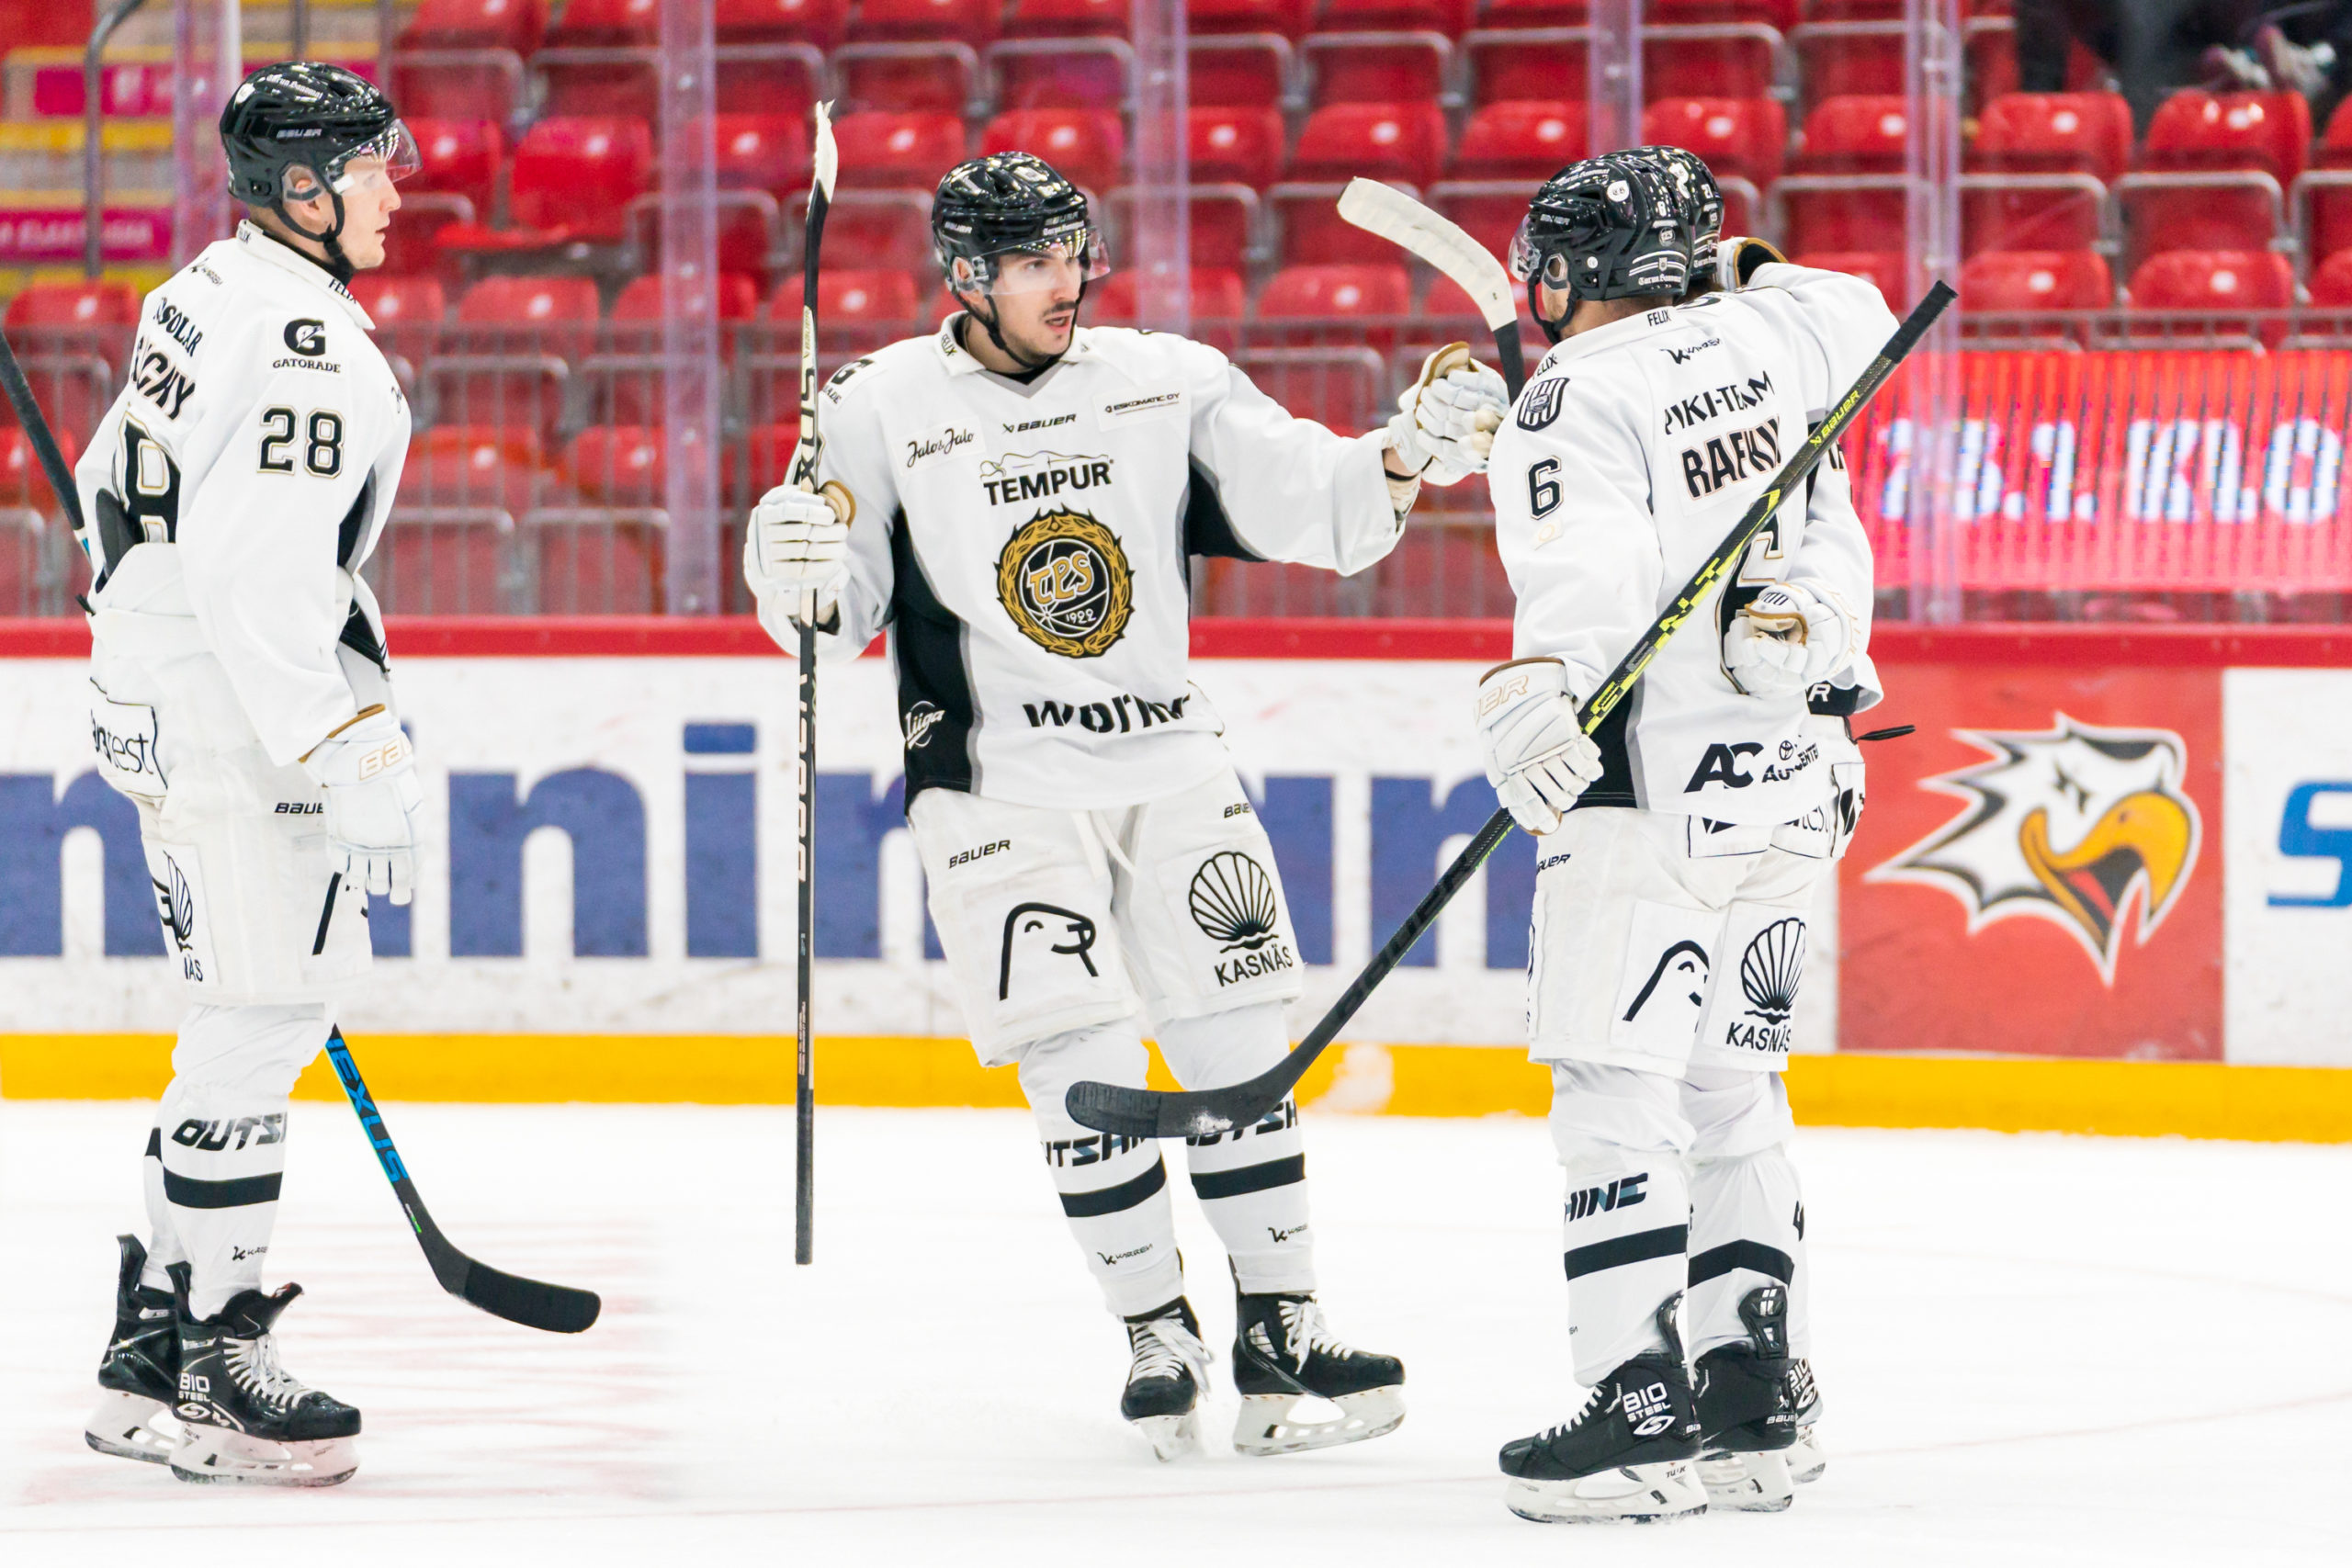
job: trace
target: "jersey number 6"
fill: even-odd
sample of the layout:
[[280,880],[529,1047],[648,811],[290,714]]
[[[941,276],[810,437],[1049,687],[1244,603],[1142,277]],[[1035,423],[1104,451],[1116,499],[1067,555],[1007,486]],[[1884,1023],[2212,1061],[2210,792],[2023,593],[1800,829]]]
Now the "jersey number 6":
[[339,413],[329,409],[311,412],[304,423],[291,407],[277,406],[265,411],[263,417],[264,434],[260,446],[259,468],[263,473],[294,473],[296,465],[287,449],[296,444],[298,427],[305,430],[303,466],[313,476],[331,479],[339,474],[343,457],[344,423]]
[[1544,458],[1532,465],[1528,470],[1529,502],[1532,517],[1540,519],[1556,508],[1561,502],[1561,486],[1557,481],[1547,477],[1559,471],[1560,464],[1556,458]]

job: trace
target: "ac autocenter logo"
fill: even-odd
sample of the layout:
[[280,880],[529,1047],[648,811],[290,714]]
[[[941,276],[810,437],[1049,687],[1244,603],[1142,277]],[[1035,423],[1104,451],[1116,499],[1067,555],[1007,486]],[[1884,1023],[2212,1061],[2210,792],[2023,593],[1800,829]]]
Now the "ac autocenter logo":
[[2091,726],[2057,712],[2052,729],[2028,732],[1953,730],[1953,736],[1989,753],[1988,760],[1921,781],[1920,787],[1961,798],[1968,807],[1940,829],[1865,874],[1869,882],[1913,882],[1942,889],[1962,901],[1972,934],[2000,919],[2027,918],[2049,921],[2076,940],[2110,987],[2133,902],[2137,902],[2136,941],[2143,945],[2177,906],[2193,874],[2201,840],[2201,814],[2184,788],[2188,750],[2179,733],[2167,729]]

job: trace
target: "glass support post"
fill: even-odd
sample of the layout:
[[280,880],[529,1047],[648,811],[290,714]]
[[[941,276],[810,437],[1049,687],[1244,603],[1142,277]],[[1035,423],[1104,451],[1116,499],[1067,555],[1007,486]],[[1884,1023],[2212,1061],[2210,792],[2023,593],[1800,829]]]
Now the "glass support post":
[[[1130,42],[1134,59],[1134,130],[1132,231],[1118,237],[1125,255],[1114,252],[1114,265],[1131,267],[1136,275],[1138,324],[1179,334],[1190,332],[1187,16],[1183,0],[1132,0]],[[1243,258],[1233,257],[1227,264],[1239,268]]]
[[[1960,0],[1905,0],[1905,90],[1910,107],[1906,134],[1906,250],[1903,298],[1894,306],[1899,316],[1920,299],[1934,280],[1958,285],[1961,259],[1960,190],[1962,68]],[[1909,615],[1914,620],[1945,625],[1962,618],[1959,522],[1953,514],[1952,479],[1962,411],[1958,309],[1942,317],[1905,367],[1910,447],[1906,517],[1909,537]]]
[[664,457],[663,509],[667,515],[663,604],[670,614],[715,615],[722,606],[719,537],[722,391],[718,308],[713,18],[708,0],[662,0],[659,161]]

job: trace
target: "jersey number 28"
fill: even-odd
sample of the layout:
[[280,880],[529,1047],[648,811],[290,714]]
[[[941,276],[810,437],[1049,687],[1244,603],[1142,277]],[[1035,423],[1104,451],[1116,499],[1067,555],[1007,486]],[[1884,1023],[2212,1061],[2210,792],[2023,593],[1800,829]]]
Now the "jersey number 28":
[[324,409],[311,412],[304,421],[291,407],[277,406],[264,411],[259,470],[267,473],[294,473],[296,465],[288,449],[298,443],[298,429],[302,430],[303,467],[313,476],[331,479],[339,474],[343,460],[344,421],[337,412]]

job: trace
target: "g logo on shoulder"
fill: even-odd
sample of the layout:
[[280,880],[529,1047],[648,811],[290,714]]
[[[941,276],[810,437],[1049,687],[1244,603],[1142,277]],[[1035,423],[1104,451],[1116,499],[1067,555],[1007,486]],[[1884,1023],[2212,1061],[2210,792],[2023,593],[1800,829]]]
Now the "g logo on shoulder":
[[1040,513],[1012,534],[1000,554],[997,575],[1000,602],[1024,636],[1052,652],[1069,658],[1096,657],[1107,651],[1122,636],[1132,612],[1132,570],[1115,536],[1098,520],[1083,513],[1058,511]]
[[301,355],[313,357],[322,355],[327,347],[323,321],[316,319],[298,319],[288,323],[284,330],[283,340],[289,350]]

